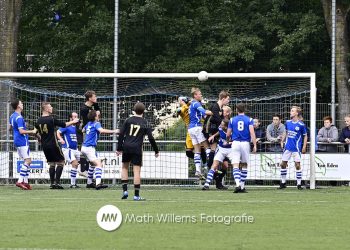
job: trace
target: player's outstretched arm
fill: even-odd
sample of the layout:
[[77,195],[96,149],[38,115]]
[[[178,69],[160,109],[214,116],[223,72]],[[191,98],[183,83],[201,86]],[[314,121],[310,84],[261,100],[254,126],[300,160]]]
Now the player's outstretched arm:
[[70,126],[79,122],[80,120],[77,118],[73,119],[72,121],[66,122],[65,123],[66,127]]
[[99,128],[98,131],[102,134],[118,134],[120,132],[119,129],[112,130],[101,128]]
[[19,133],[22,134],[36,134],[37,130],[36,132],[36,129],[30,130],[26,130],[22,128],[19,128]]

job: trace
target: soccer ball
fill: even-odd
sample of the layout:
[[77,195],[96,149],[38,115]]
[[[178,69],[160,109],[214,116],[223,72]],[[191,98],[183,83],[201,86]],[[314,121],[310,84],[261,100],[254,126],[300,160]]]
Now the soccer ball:
[[199,71],[198,78],[199,81],[204,81],[208,80],[208,73],[205,71],[201,71],[200,73]]

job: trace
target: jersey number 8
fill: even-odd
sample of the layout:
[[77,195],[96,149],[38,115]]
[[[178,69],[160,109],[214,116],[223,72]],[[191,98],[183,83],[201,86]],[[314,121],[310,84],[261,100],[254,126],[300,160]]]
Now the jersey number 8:
[[244,122],[242,121],[238,121],[237,126],[238,131],[243,131],[244,129]]

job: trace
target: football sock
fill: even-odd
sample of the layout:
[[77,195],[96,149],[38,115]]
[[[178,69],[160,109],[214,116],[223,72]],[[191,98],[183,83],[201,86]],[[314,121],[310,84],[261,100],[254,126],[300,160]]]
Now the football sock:
[[140,188],[140,184],[134,184],[135,196],[139,196]]
[[89,166],[88,171],[88,175],[87,184],[91,184],[93,181],[94,168],[93,166]]
[[201,158],[200,153],[195,153],[194,157],[194,161],[196,169],[196,172],[201,172]]
[[244,189],[245,185],[245,181],[247,176],[247,169],[242,169],[241,172],[241,181],[240,183],[241,189]]
[[102,173],[102,169],[100,167],[96,167],[95,169],[96,185],[96,186],[100,184],[101,184]]
[[216,170],[210,169],[210,171],[208,172],[205,184],[206,186],[210,186],[209,185],[211,182],[213,178],[215,171]]
[[302,171],[300,170],[296,170],[296,173],[297,185],[301,185],[302,175]]
[[77,169],[76,169],[72,167],[71,170],[70,174],[71,180],[71,185],[76,185],[76,179],[77,173]]
[[241,174],[240,169],[238,168],[233,168],[233,177],[235,181],[236,185],[236,187],[240,186]]
[[286,183],[287,169],[282,169],[280,170],[281,178],[281,183]]

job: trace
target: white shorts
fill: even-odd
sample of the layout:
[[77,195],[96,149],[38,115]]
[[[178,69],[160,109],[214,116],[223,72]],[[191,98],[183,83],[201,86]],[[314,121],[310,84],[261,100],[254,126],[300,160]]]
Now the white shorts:
[[226,157],[230,159],[231,157],[232,148],[225,148],[218,146],[218,148],[216,152],[214,157],[214,161],[216,160],[220,162],[223,162]]
[[245,163],[249,163],[250,153],[250,142],[244,141],[233,141],[232,144],[231,159],[231,163],[234,164]]
[[98,159],[97,154],[95,147],[88,147],[82,146],[81,151],[82,155],[83,153],[89,162],[94,161]]
[[29,146],[20,146],[22,147],[17,147],[17,151],[20,158],[25,159],[31,158],[30,157],[30,151]]
[[282,157],[282,161],[286,161],[288,162],[291,158],[292,157],[293,157],[295,162],[300,162],[301,160],[301,153],[299,152],[292,152],[288,150],[285,150],[283,153]]
[[203,133],[202,132],[202,127],[198,126],[196,127],[195,127],[188,129],[188,132],[191,138],[193,146],[201,143],[204,141],[206,141],[206,139]]
[[66,148],[62,148],[63,153],[66,161],[69,163],[70,163],[75,160],[80,161],[80,152],[77,150]]

